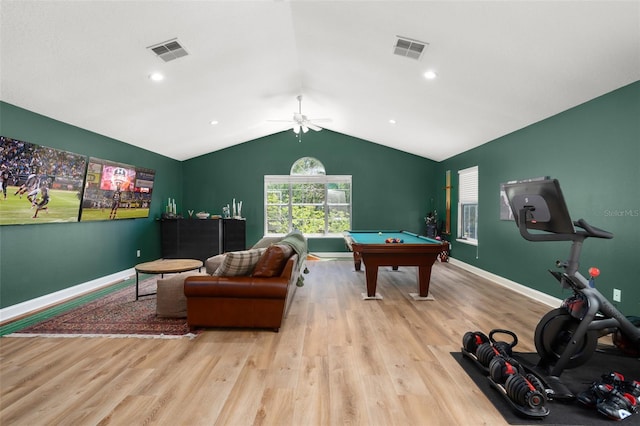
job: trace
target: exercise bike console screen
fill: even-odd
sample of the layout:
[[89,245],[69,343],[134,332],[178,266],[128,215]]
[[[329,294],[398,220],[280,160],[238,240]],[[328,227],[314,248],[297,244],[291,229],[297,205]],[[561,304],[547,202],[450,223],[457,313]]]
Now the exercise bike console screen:
[[560,234],[574,234],[575,230],[557,179],[548,179],[546,180],[505,184],[505,191],[512,211],[518,225],[520,220],[519,213],[522,208],[526,209],[526,228]]

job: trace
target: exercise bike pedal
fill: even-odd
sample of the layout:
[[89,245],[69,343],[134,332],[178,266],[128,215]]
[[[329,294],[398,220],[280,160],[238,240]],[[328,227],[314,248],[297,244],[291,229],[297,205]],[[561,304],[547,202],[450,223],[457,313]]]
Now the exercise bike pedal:
[[539,365],[523,364],[523,368],[528,372],[535,375],[544,385],[547,398],[553,400],[560,402],[567,403],[573,402],[576,398],[576,395],[563,383],[559,377],[549,375],[548,370]]
[[559,377],[549,375],[549,371],[541,365],[542,361],[537,365],[532,364],[521,357],[516,357],[522,367],[525,371],[534,375],[541,381],[545,388],[546,397],[551,400],[554,400],[565,403],[572,402],[576,399],[576,395],[561,381]]
[[[560,402],[572,402],[576,399],[576,395],[561,381],[559,377],[555,376],[542,376],[541,379],[545,385],[547,393],[547,396],[549,399],[556,400]],[[540,373],[534,373],[539,377],[540,377]]]

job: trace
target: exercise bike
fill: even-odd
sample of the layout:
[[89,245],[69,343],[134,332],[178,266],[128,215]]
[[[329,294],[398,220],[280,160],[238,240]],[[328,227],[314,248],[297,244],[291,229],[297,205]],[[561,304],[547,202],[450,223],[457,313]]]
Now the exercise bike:
[[558,397],[570,399],[574,396],[560,382],[559,378],[564,370],[578,367],[588,361],[596,350],[598,339],[606,334],[618,333],[629,347],[640,352],[640,330],[601,294],[595,287],[594,281],[599,272],[596,268],[590,268],[590,279],[585,278],[578,270],[581,251],[584,240],[591,238],[611,239],[614,235],[591,225],[583,219],[573,222],[570,217],[558,181],[554,179],[505,184],[505,191],[521,235],[528,241],[572,241],[569,260],[555,263],[562,271],[550,271],[563,287],[572,289],[573,295],[564,300],[561,307],[548,312],[537,325],[534,336],[536,350],[541,359],[536,368],[537,372],[544,375]]

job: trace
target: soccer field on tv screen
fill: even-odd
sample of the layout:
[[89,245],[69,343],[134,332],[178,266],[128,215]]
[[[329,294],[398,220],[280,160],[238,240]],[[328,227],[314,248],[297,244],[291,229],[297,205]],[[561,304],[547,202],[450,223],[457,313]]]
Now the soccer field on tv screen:
[[55,190],[49,190],[50,200],[47,206],[47,210],[43,210],[39,211],[36,218],[33,217],[36,209],[32,206],[32,202],[28,200],[26,194],[20,195],[14,195],[18,188],[14,186],[8,186],[7,191],[7,198],[0,197],[0,225],[10,225],[36,223],[78,222],[79,205],[79,195],[77,191]]

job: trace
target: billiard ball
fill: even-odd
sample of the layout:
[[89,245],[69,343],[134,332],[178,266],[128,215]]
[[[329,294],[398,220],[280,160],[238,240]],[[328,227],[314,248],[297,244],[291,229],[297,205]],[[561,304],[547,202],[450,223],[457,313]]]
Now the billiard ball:
[[382,232],[378,232],[378,235],[382,235]]

